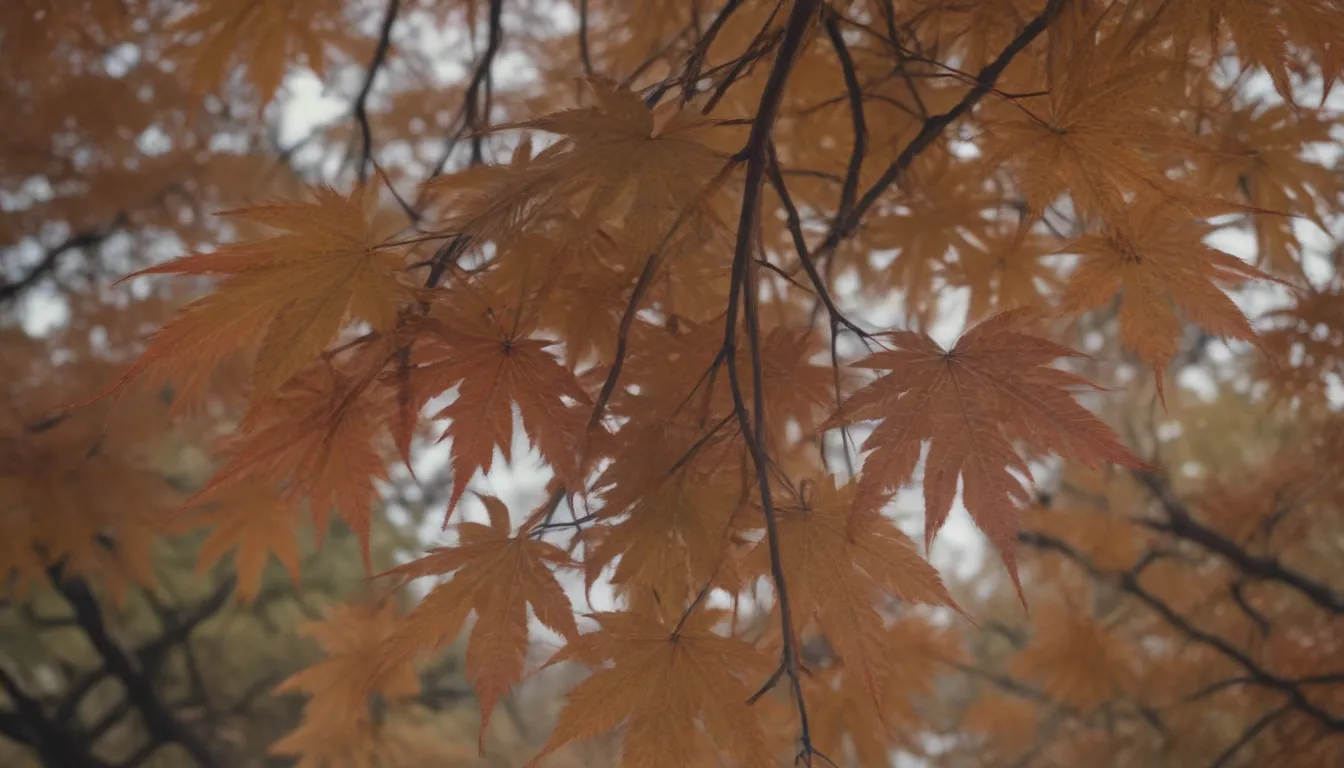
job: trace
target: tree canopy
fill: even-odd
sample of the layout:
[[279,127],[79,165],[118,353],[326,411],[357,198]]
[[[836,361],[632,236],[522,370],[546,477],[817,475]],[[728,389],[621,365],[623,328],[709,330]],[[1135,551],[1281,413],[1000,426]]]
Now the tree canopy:
[[1344,5],[1338,0],[420,0],[13,0],[0,19],[0,351],[0,760],[22,766],[716,766],[1293,766],[1344,764],[1344,160]]

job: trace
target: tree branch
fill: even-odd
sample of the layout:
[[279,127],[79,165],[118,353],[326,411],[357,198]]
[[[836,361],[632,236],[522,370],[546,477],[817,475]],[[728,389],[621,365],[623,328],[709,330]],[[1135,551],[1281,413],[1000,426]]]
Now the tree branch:
[[1142,587],[1132,570],[1113,576],[1102,571],[1087,557],[1062,540],[1041,532],[1021,531],[1017,540],[1026,545],[1058,553],[1077,564],[1098,581],[1116,583],[1119,588],[1139,599],[1171,627],[1193,641],[1211,648],[1245,669],[1252,683],[1277,691],[1286,697],[1290,706],[1317,720],[1332,731],[1344,731],[1344,717],[1337,717],[1308,699],[1296,682],[1268,671],[1255,662],[1247,653],[1221,637],[1198,628],[1169,605]]
[[138,709],[151,738],[160,743],[177,743],[203,768],[213,768],[216,764],[204,742],[180,722],[152,685],[142,666],[113,639],[103,618],[97,599],[84,581],[76,577],[67,577],[58,566],[48,570],[51,581],[57,590],[72,605],[76,617],[91,644],[103,659],[108,671],[122,682],[128,698]]
[[[480,115],[480,96],[484,85],[492,76],[492,67],[502,41],[502,18],[503,0],[490,0],[487,44],[468,84],[464,97],[463,125],[460,131],[467,131],[471,139],[471,165],[477,165],[483,162],[481,138],[477,125]],[[443,172],[456,144],[457,137],[452,135],[446,143],[444,151],[428,177],[433,179]],[[484,117],[489,120],[489,114]]]
[[73,234],[64,241],[48,250],[33,268],[26,274],[14,281],[0,282],[0,303],[15,299],[26,290],[37,284],[49,274],[55,271],[63,257],[69,252],[96,247],[124,226],[130,217],[123,211],[115,217],[112,222],[101,227]]
[[1145,486],[1166,512],[1169,522],[1139,521],[1142,525],[1194,543],[1226,559],[1240,571],[1251,578],[1282,583],[1298,591],[1318,606],[1334,614],[1344,613],[1344,597],[1328,586],[1312,579],[1270,557],[1259,557],[1251,554],[1232,540],[1199,522],[1162,477],[1154,473],[1135,470],[1131,474]]
[[[746,147],[739,155],[747,161],[741,210],[739,217],[725,325],[724,347],[735,411],[753,463],[765,521],[772,576],[780,609],[782,629],[782,653],[781,668],[790,680],[799,718],[801,750],[798,757],[809,765],[814,754],[805,702],[802,693],[794,624],[781,558],[776,514],[772,499],[764,435],[765,415],[759,321],[757,313],[752,248],[759,225],[761,192],[768,163],[772,131],[792,68],[805,36],[818,11],[820,0],[797,0],[790,14],[752,124]],[[751,360],[754,419],[749,416],[738,370],[736,344],[739,297],[742,302]]]
[[368,166],[372,156],[372,131],[367,112],[367,102],[378,74],[386,62],[391,43],[391,34],[399,12],[400,0],[389,0],[380,30],[380,34],[375,50],[360,91],[354,103],[353,114],[360,126],[362,144],[357,170],[357,177],[361,186],[367,179]]
[[967,113],[988,93],[992,91],[998,79],[1014,58],[1031,44],[1050,24],[1061,10],[1065,0],[1049,0],[1044,10],[1029,22],[995,59],[983,68],[975,77],[975,86],[949,111],[927,118],[916,135],[882,175],[856,202],[847,215],[838,217],[815,256],[818,261],[825,259],[838,247],[840,243],[857,229],[863,218],[884,192],[906,172],[920,153],[934,142],[948,126]]

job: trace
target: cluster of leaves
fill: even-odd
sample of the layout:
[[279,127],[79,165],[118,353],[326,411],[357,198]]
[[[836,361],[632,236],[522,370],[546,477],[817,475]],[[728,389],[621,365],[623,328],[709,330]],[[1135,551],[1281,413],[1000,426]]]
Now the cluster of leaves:
[[[137,355],[99,394],[43,403],[3,423],[3,570],[37,582],[53,568],[107,578],[105,536],[132,569],[174,506],[132,480],[131,451],[83,455],[90,436],[44,428],[101,409],[130,414],[170,386],[173,413],[134,425],[151,432],[208,415],[223,429],[214,476],[175,505],[212,531],[198,554],[204,569],[232,552],[240,599],[256,599],[271,555],[299,580],[298,527],[326,530],[333,511],[360,544],[369,574],[377,498],[395,460],[416,472],[435,439],[450,442],[443,522],[456,539],[379,574],[383,590],[431,576],[441,581],[402,618],[387,603],[338,611],[313,631],[328,657],[280,686],[309,696],[300,728],[274,747],[311,765],[424,760],[423,733],[382,723],[371,703],[421,695],[413,664],[470,629],[464,668],[481,704],[480,750],[495,706],[527,673],[532,617],[564,642],[550,663],[580,662],[593,672],[573,689],[538,763],[564,745],[623,728],[622,765],[774,764],[778,759],[874,765],[939,725],[911,700],[933,696],[932,659],[971,666],[942,647],[946,622],[972,622],[980,611],[956,601],[926,557],[958,499],[998,553],[1020,601],[1054,578],[1047,559],[1018,574],[1021,541],[1084,564],[1059,590],[1105,576],[1160,616],[1172,600],[1146,584],[1153,568],[1124,520],[1097,519],[1064,536],[1041,530],[1034,483],[1058,456],[1073,467],[1149,479],[1174,534],[1220,554],[1203,524],[1168,498],[1159,456],[1129,448],[1088,405],[1106,402],[1067,335],[1111,327],[1117,343],[1097,352],[1168,407],[1165,383],[1191,325],[1226,342],[1251,342],[1285,408],[1322,408],[1326,376],[1339,374],[1338,277],[1277,313],[1275,330],[1259,337],[1228,289],[1312,285],[1296,219],[1331,227],[1344,200],[1344,177],[1304,151],[1332,137],[1325,97],[1343,68],[1344,15],[1333,1],[1173,3],[1164,0],[943,3],[728,0],[715,9],[677,3],[580,2],[578,31],[534,41],[539,87],[497,85],[507,3],[391,3],[365,20],[363,3],[209,1],[167,13],[154,2],[95,3],[139,15],[161,86],[214,122],[173,135],[187,149],[236,117],[205,99],[241,61],[259,115],[294,65],[368,59],[351,117],[324,137],[351,147],[337,176],[268,200],[225,212],[230,234],[161,221],[192,253],[131,273],[209,278],[209,286],[138,347],[128,328],[113,350]],[[1124,670],[1164,675],[1156,656],[1140,664],[1110,628],[1050,601],[1010,672],[1044,682],[1043,696],[1085,713],[1130,694],[1142,714],[1157,689]],[[450,126],[405,84],[389,86],[383,112],[371,101],[380,72],[413,82],[423,60],[391,43],[411,15],[443,15],[484,38]],[[550,478],[541,501],[529,510],[477,490],[522,434]],[[1265,661],[1204,641],[1318,727],[1339,731],[1340,718]],[[100,221],[99,213],[61,211],[92,193],[55,184],[71,170],[36,168],[60,193],[16,218]],[[12,292],[53,271],[63,252],[95,244],[133,221],[120,212],[50,250]],[[923,485],[923,552],[884,510],[916,478]],[[953,345],[938,342],[950,295],[965,298],[965,330]],[[1259,246],[1252,264],[1213,244],[1246,227]],[[1313,667],[1330,631],[1320,627],[1295,671],[1304,680],[1334,672]],[[1315,760],[1316,741],[1282,736],[1282,751]],[[900,307],[877,328],[862,311],[895,296]],[[519,3],[514,22],[536,21],[549,4]],[[128,33],[100,16],[88,29],[109,40]],[[1218,534],[1259,566],[1279,560]],[[53,11],[40,19],[54,36],[70,18]],[[1035,745],[990,742],[1012,760]],[[1318,107],[1298,98],[1308,82],[1322,88]],[[424,124],[449,131],[425,152]],[[347,34],[361,20],[376,24],[375,38]],[[512,150],[508,162],[486,163],[486,148]],[[1227,747],[1217,739],[1188,748],[1201,756]],[[1271,83],[1255,96],[1244,81],[1260,73]],[[116,475],[115,495],[93,490]],[[1313,620],[1286,608],[1284,623]]]

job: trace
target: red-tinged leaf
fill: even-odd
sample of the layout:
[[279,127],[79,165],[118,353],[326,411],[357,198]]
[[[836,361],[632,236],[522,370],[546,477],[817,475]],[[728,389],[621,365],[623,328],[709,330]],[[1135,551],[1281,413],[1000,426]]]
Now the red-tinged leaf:
[[382,433],[380,422],[385,409],[374,397],[379,391],[368,386],[368,379],[353,378],[321,362],[292,380],[274,397],[257,405],[241,433],[225,445],[226,464],[184,506],[193,505],[245,480],[285,488],[284,497],[292,503],[307,499],[319,533],[326,528],[329,511],[334,508],[360,541],[366,569],[370,567],[369,542],[372,500],[376,494],[374,480],[387,480],[385,460],[376,443]]
[[1056,358],[1080,356],[1073,350],[1027,332],[1033,314],[1020,310],[994,316],[966,332],[953,348],[946,351],[926,335],[903,331],[885,336],[894,350],[877,352],[857,365],[887,373],[849,398],[842,411],[841,421],[880,420],[863,447],[870,452],[859,475],[859,496],[879,500],[912,477],[924,442],[931,444],[924,476],[926,550],[946,520],[962,480],[964,502],[975,522],[997,548],[1016,584],[1016,540],[1018,511],[1030,502],[1031,471],[1014,443],[1091,466],[1107,461],[1141,469],[1147,466],[1120,443],[1111,429],[1075,401],[1071,391],[1092,386],[1080,376],[1048,366]]
[[404,579],[450,574],[450,579],[436,587],[405,619],[402,628],[382,652],[397,662],[421,651],[436,649],[455,638],[472,612],[477,616],[468,641],[466,671],[480,699],[482,711],[480,746],[482,750],[491,713],[499,699],[523,677],[528,639],[527,608],[530,604],[538,621],[565,637],[576,637],[578,628],[568,599],[551,568],[574,566],[572,559],[559,547],[532,538],[526,530],[510,535],[509,513],[502,502],[492,497],[482,497],[491,521],[489,525],[467,522],[458,524],[459,544],[435,549],[422,558],[391,570],[384,574]]
[[[918,554],[910,540],[871,506],[864,507],[853,482],[836,489],[829,478],[816,486],[808,482],[805,487],[817,489],[814,495],[796,504],[781,504],[777,512],[779,564],[784,575],[797,631],[801,632],[816,624],[869,695],[870,704],[880,711],[885,697],[882,690],[890,669],[883,617],[875,610],[875,600],[881,594],[917,603],[949,606],[959,611],[934,568]],[[752,550],[747,562],[760,574],[771,572],[771,549],[764,540]]]
[[442,438],[452,438],[453,487],[445,519],[445,526],[476,471],[490,472],[496,447],[508,461],[514,432],[514,405],[519,409],[524,428],[559,479],[572,488],[581,486],[578,449],[591,402],[570,369],[564,367],[548,350],[552,342],[524,337],[521,331],[478,320],[455,327],[453,321],[430,324],[435,333],[434,349],[421,354],[434,356],[411,372],[415,395],[407,405],[418,410],[431,396],[458,386],[456,399],[434,417],[451,420]]
[[1256,335],[1243,313],[1218,284],[1240,284],[1253,279],[1274,280],[1267,274],[1203,241],[1215,229],[1192,218],[1191,213],[1171,201],[1147,200],[1126,208],[1126,215],[1100,233],[1088,235],[1074,242],[1068,249],[1083,256],[1083,262],[1071,276],[1059,311],[1072,315],[1103,306],[1120,294],[1119,323],[1121,338],[1155,373],[1161,394],[1163,371],[1177,351],[1182,325],[1177,310],[1216,337],[1252,341]]

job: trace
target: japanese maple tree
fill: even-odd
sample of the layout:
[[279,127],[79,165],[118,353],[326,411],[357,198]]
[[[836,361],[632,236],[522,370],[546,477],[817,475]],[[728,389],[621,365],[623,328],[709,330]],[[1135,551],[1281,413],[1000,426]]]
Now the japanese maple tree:
[[[313,767],[454,764],[675,766],[884,765],[911,754],[931,765],[1330,765],[1344,760],[1344,573],[1337,564],[1344,486],[1341,125],[1334,88],[1344,69],[1344,6],[1337,0],[311,0],[23,1],[0,18],[0,74],[12,129],[0,146],[0,333],[6,405],[0,413],[0,567],[23,632],[43,631],[32,602],[57,595],[96,653],[53,690],[0,644],[0,733],[47,766],[235,765],[231,718],[252,704],[220,705],[191,657],[197,624],[305,587],[311,560],[345,542],[358,578],[299,628],[322,652],[259,688],[304,701],[260,749]],[[562,666],[585,671],[560,697],[550,733],[505,754],[494,716],[517,688]],[[468,747],[445,736],[435,670],[463,637],[461,673],[479,707]],[[167,607],[163,549],[186,544],[196,575],[227,574],[196,607]],[[160,637],[132,642],[115,631],[145,600],[160,618]],[[189,445],[210,467],[170,488],[162,480]],[[137,745],[99,743],[132,711],[142,726]],[[121,703],[81,704],[104,676],[124,686]],[[341,108],[326,122],[305,114],[335,100]]]

